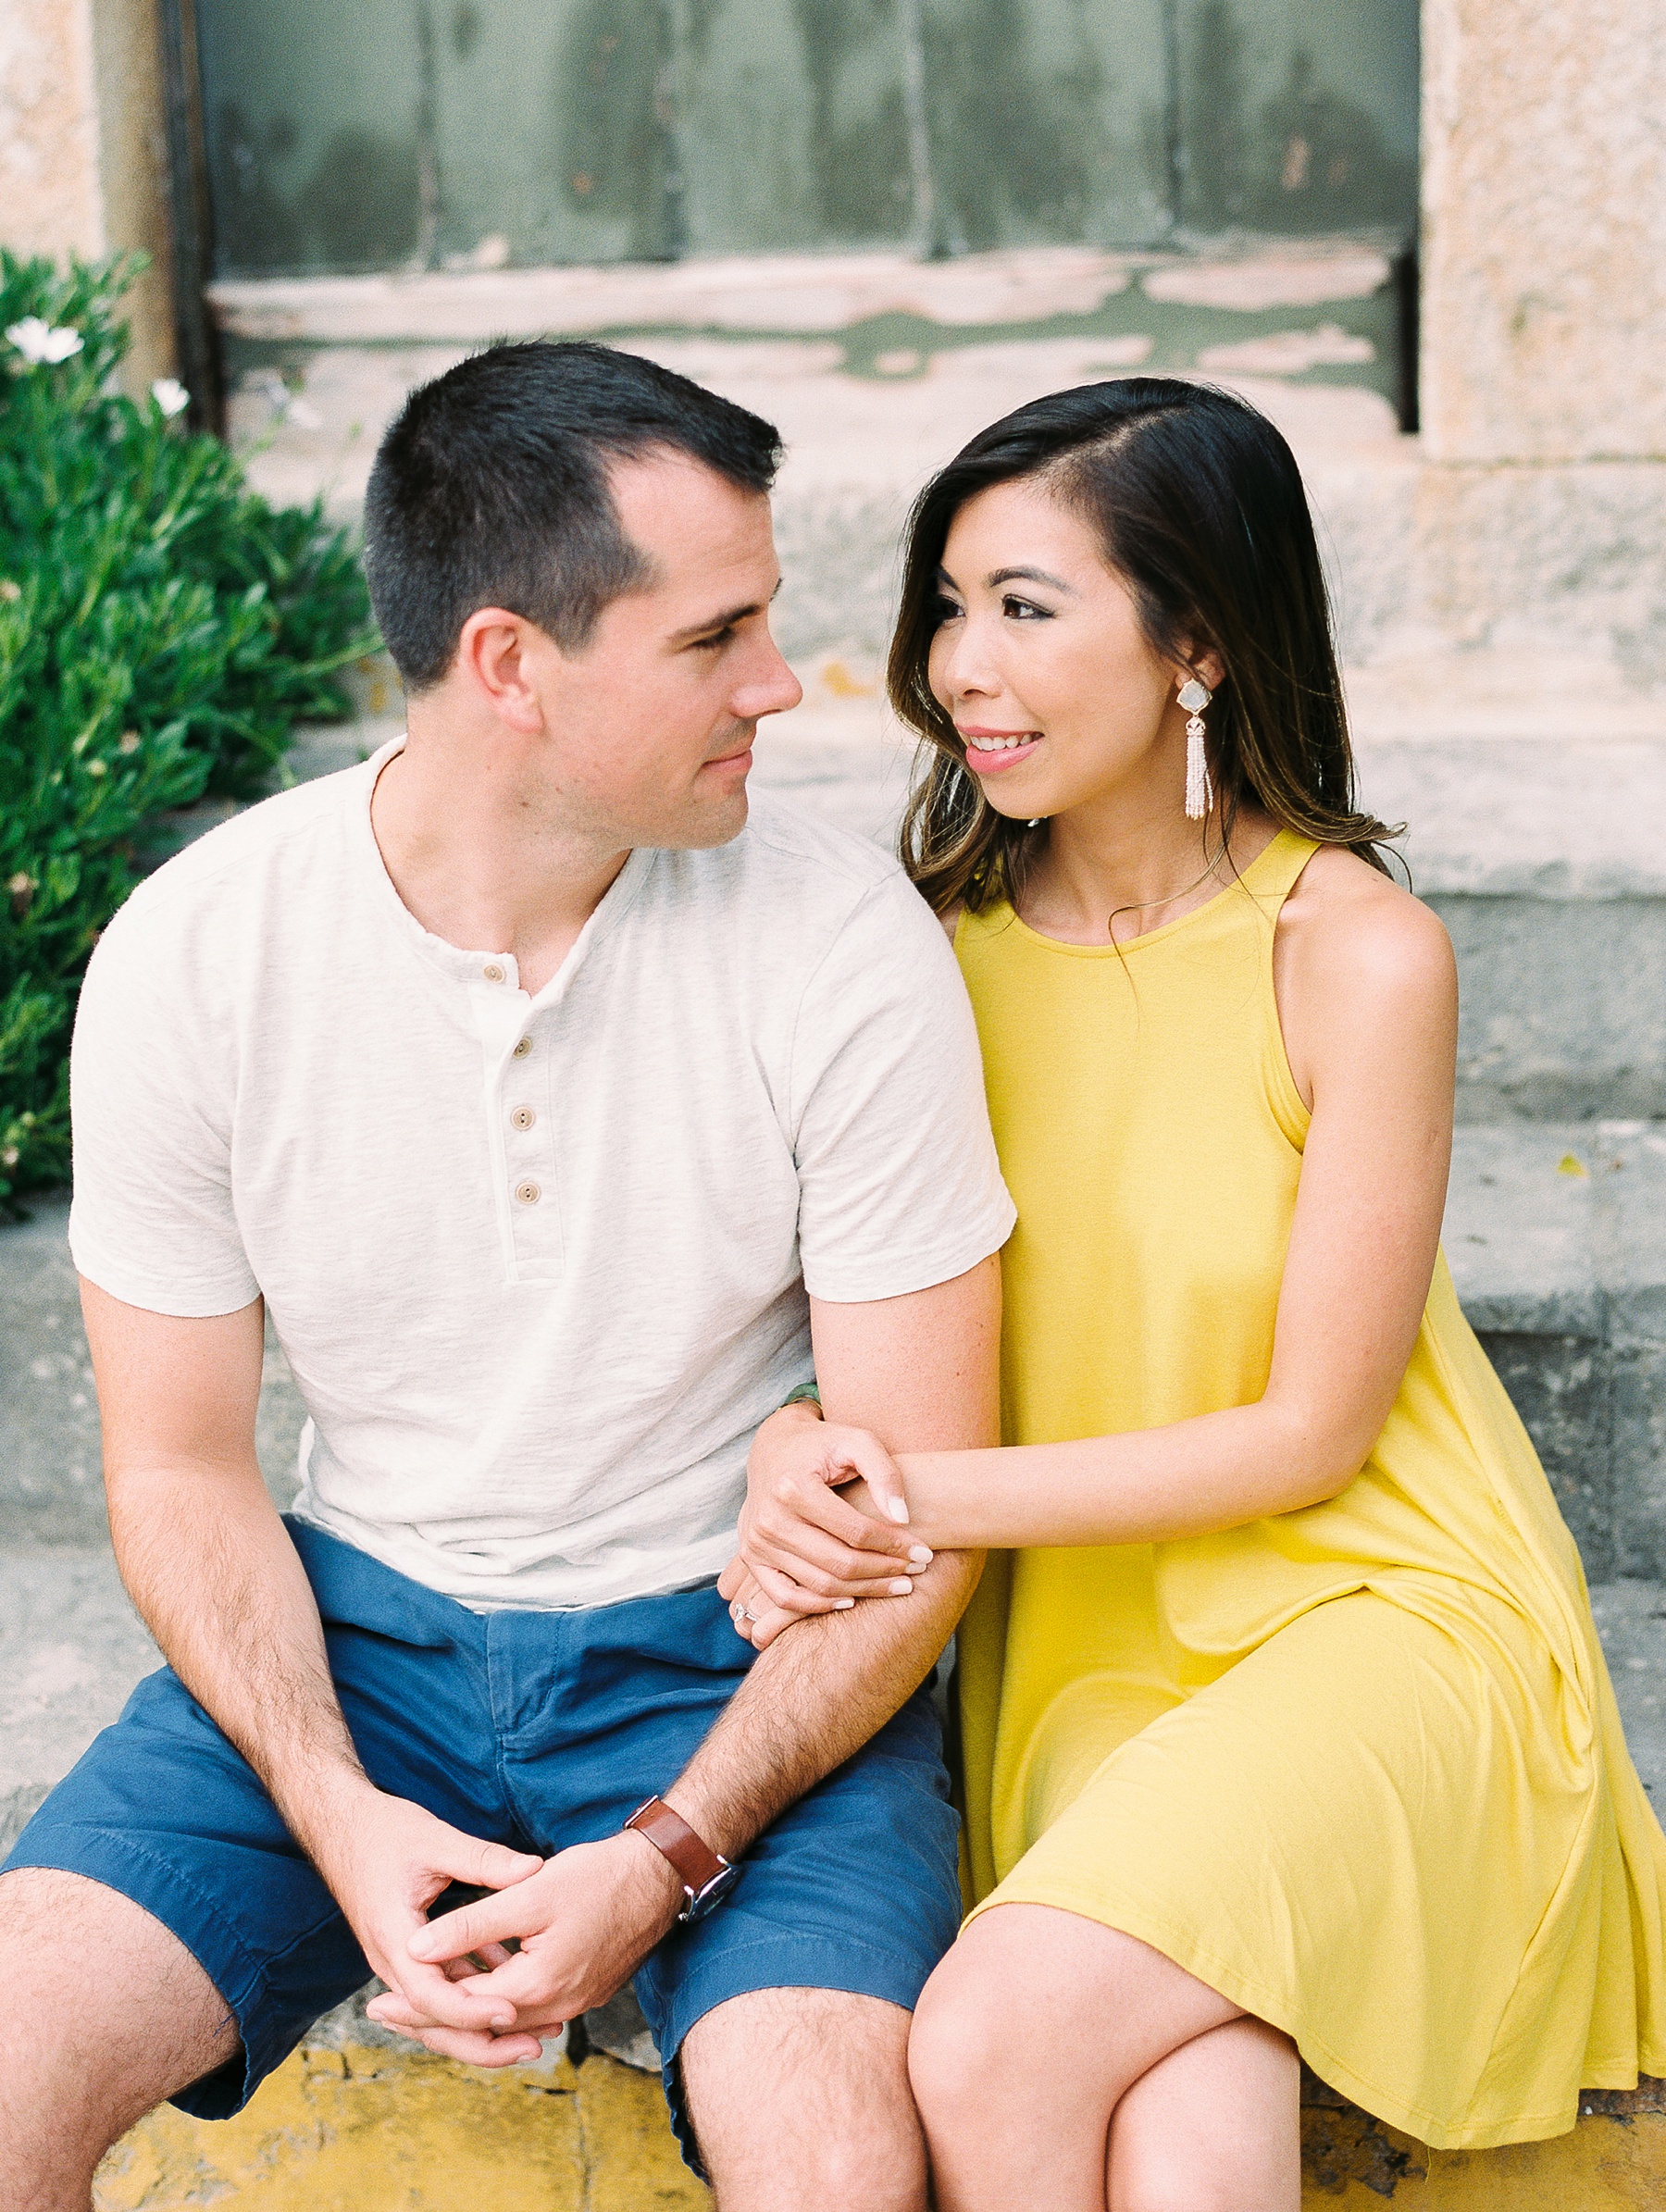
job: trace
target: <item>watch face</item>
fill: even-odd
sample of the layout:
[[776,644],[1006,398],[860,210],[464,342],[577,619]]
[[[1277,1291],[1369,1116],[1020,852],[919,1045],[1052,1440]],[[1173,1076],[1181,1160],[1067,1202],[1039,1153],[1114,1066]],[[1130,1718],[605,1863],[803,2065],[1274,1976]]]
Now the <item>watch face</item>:
[[740,1869],[735,1865],[727,1865],[689,1903],[678,1919],[687,1923],[693,1923],[702,1920],[727,1897],[739,1879]]

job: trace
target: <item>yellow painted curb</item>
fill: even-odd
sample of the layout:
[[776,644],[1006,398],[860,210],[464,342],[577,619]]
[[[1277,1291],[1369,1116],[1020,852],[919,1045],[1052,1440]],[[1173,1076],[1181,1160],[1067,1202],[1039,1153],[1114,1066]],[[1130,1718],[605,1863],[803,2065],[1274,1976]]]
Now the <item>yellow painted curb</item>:
[[[164,2107],[130,2133],[103,2164],[94,2191],[95,2212],[189,2212],[208,2203],[247,2207],[249,2212],[447,2212],[494,2202],[522,2212],[701,2212],[711,2197],[680,2162],[657,2080],[594,2052],[582,2063],[486,2073],[418,2053],[354,2046],[302,2048],[272,2075],[239,2118],[207,2124]],[[1312,2084],[1318,2097],[1303,2108],[1303,2204],[1309,2212],[1377,2212],[1396,2198],[1420,2212],[1660,2212],[1666,2204],[1666,2102],[1657,2083],[1634,2095],[1595,2096],[1573,2133],[1545,2143],[1482,2152],[1433,2152]]]
[[206,2203],[249,2206],[251,2212],[459,2212],[463,2206],[496,2203],[526,2212],[690,2212],[711,2206],[709,2193],[682,2165],[656,2079],[594,2054],[577,2070],[564,2058],[553,2068],[483,2072],[423,2054],[351,2046],[299,2050],[269,2077],[243,2113],[226,2122],[202,2122],[166,2106],[140,2124],[107,2156],[94,2187],[95,2212],[191,2212]]

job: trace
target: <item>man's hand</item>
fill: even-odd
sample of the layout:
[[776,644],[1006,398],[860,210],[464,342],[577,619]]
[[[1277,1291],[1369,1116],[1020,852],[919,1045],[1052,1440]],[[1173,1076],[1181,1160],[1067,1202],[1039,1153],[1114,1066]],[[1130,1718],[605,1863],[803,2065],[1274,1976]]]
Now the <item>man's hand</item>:
[[[645,1837],[626,1833],[560,1852],[512,1888],[440,1917],[406,1937],[407,1960],[402,1973],[382,1976],[396,1986],[367,2007],[369,2016],[445,2056],[489,2067],[522,2063],[536,2053],[536,2041],[613,1995],[673,1925],[685,1895],[676,1872]],[[456,2024],[451,2014],[429,2003],[436,1983],[444,2006],[465,1996],[482,2012],[514,2024],[506,2029]],[[474,1958],[488,1960],[491,1971],[464,1971],[454,1982],[445,1977]],[[412,1975],[423,1976],[420,1996],[411,1995]],[[502,1947],[513,1939],[521,1946],[512,1954]]]
[[523,1889],[546,1863],[539,1858],[470,1836],[408,1801],[364,1785],[334,1805],[319,1831],[305,1839],[318,1870],[350,1922],[375,1973],[387,1983],[396,2001],[454,2038],[491,2046],[493,2064],[524,2063],[539,2056],[537,2037],[517,2032],[514,2002],[483,1988],[491,1976],[452,1981],[438,1953],[425,1956],[412,1950],[413,1942],[428,1929],[427,1909],[453,1881],[501,1891]]

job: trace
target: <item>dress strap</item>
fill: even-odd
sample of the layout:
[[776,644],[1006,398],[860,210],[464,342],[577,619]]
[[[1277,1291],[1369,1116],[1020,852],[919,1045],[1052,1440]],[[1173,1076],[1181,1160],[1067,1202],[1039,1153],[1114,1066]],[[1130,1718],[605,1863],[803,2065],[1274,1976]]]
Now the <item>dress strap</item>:
[[1291,890],[1313,853],[1319,849],[1319,841],[1282,827],[1257,859],[1241,872],[1240,882],[1253,896],[1276,907]]

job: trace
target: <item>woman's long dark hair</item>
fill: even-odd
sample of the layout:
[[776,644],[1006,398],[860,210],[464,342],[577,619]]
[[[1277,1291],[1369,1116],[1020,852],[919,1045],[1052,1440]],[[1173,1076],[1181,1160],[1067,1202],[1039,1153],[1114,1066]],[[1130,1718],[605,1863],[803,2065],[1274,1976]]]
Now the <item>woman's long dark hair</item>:
[[1386,874],[1381,842],[1399,834],[1355,805],[1354,769],[1322,565],[1299,468],[1284,437],[1255,409],[1228,392],[1175,379],[1133,378],[1069,390],[1031,403],[980,433],[923,491],[910,517],[900,615],[889,662],[888,686],[894,711],[924,741],[901,839],[904,868],[936,911],[1015,900],[1042,846],[1042,834],[993,810],[964,764],[964,744],[930,688],[927,656],[938,623],[939,571],[951,519],[967,499],[998,483],[1038,478],[1096,531],[1107,563],[1130,587],[1151,648],[1177,662],[1212,648],[1226,671],[1207,715],[1209,764],[1228,849],[1235,819],[1247,800],[1300,836],[1349,849]]

